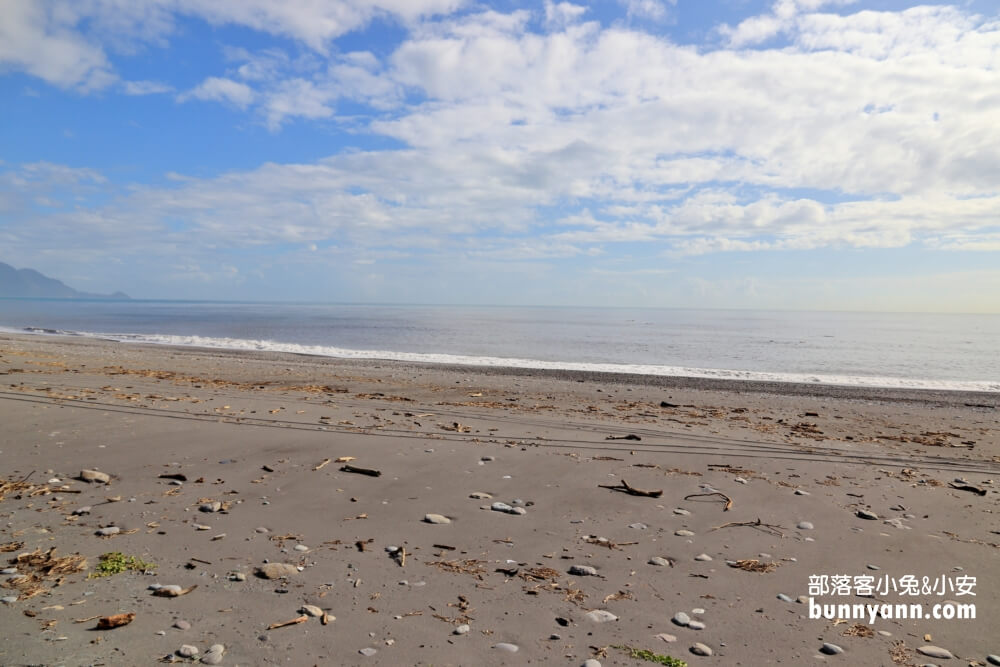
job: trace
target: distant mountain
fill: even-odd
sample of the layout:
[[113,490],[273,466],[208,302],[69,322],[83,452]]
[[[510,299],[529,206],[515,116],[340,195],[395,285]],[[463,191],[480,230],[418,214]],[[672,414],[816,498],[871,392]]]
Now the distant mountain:
[[46,276],[32,269],[27,268],[18,270],[7,264],[0,262],[0,297],[44,298],[117,299],[127,299],[131,297],[121,292],[116,292],[110,295],[93,294],[78,291],[66,285],[60,281]]

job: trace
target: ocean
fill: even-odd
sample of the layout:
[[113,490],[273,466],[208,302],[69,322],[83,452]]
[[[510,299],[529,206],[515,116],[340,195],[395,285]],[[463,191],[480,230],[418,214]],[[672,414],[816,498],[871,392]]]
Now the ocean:
[[29,299],[0,299],[0,331],[83,336],[129,343],[144,343],[301,353],[333,357],[572,370],[879,387],[921,388],[1000,392],[1000,315],[552,307],[509,307],[258,303],[135,300],[124,301]]

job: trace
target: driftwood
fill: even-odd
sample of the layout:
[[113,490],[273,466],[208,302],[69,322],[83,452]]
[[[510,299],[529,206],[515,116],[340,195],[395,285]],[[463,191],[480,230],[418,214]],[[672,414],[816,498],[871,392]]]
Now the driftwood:
[[597,485],[601,488],[604,488],[629,494],[630,495],[654,498],[658,498],[663,495],[663,490],[648,491],[639,489],[631,486],[624,480],[622,480],[619,485],[610,486],[608,485]]
[[341,471],[366,475],[374,477],[378,477],[382,475],[381,471],[373,469],[362,468],[350,465],[345,465],[340,468]]
[[633,434],[629,434],[624,436],[620,436],[608,435],[604,440],[624,440],[641,441],[641,437],[637,435]]
[[327,458],[320,463],[315,466],[314,465],[313,471],[317,471],[321,469],[327,465],[331,462],[331,459]]
[[730,522],[710,529],[713,531],[729,527],[750,527],[755,528],[767,533],[780,537],[784,537],[784,535],[779,529],[784,527],[779,525],[763,523],[759,518],[755,521],[737,522]]
[[122,613],[118,614],[99,618],[96,629],[101,630],[107,630],[126,625],[132,622],[137,614],[133,613]]
[[724,511],[728,511],[732,508],[733,503],[732,499],[728,496],[720,492],[713,492],[709,493],[690,494],[684,497],[684,500],[688,500],[690,498],[698,497],[715,496],[719,496],[725,500]]
[[307,615],[303,615],[288,621],[273,623],[268,626],[267,630],[272,630],[293,625],[307,622],[309,618]]
[[978,495],[983,496],[987,495],[987,490],[977,487],[970,485],[963,484],[949,483],[950,488],[976,493]]

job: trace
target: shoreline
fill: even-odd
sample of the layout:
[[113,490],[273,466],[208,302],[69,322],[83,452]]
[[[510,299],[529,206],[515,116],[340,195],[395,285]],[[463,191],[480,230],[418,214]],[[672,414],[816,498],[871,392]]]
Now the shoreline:
[[663,389],[682,389],[822,398],[826,397],[851,401],[876,401],[908,403],[927,403],[988,409],[1000,409],[1000,392],[929,388],[885,387],[879,386],[742,379],[729,379],[676,375],[661,375],[551,368],[529,368],[516,366],[460,364],[387,359],[363,359],[336,357],[306,353],[137,342],[126,342],[96,337],[73,335],[2,332],[0,339],[27,340],[41,338],[71,345],[93,344],[150,350],[165,349],[175,353],[238,359],[242,358],[273,362],[303,359],[318,366],[339,366],[367,369],[390,366],[402,369],[414,368],[431,369],[473,376],[518,377],[537,377],[567,381],[629,385]]

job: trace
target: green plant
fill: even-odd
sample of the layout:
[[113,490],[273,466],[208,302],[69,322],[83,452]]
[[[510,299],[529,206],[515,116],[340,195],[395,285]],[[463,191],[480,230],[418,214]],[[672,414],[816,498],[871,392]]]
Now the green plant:
[[649,650],[635,648],[623,645],[615,645],[611,647],[625,651],[634,659],[639,659],[663,665],[667,667],[688,667],[685,661],[669,656],[656,654]]
[[100,556],[100,561],[93,572],[88,575],[88,579],[93,578],[105,577],[131,570],[140,572],[154,569],[158,566],[153,563],[144,561],[134,556],[125,555],[120,552],[109,552]]

